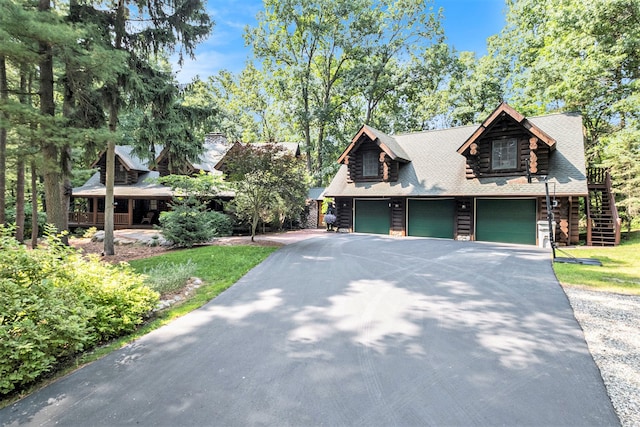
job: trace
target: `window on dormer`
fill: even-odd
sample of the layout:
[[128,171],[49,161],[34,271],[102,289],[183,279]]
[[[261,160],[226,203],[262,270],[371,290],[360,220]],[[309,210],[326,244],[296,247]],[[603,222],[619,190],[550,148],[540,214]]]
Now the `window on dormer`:
[[378,156],[377,152],[371,151],[365,151],[363,154],[363,177],[377,177],[379,173]]
[[492,141],[492,151],[491,166],[493,170],[508,170],[517,168],[518,151],[517,148],[518,144],[515,138],[510,139],[496,140]]

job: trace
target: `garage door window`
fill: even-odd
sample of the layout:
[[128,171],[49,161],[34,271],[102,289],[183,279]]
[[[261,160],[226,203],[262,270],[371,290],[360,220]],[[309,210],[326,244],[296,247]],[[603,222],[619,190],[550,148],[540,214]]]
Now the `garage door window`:
[[517,165],[517,140],[513,138],[511,139],[493,141],[492,146],[492,170],[503,170],[516,169]]

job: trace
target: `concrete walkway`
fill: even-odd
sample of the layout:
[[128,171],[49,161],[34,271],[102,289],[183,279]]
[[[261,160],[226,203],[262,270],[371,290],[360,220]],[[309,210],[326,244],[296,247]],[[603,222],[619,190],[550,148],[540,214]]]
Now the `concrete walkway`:
[[1,411],[0,425],[53,425],[246,426],[259,425],[282,426],[351,425],[372,426],[440,426],[535,425],[598,426],[619,424],[600,375],[567,300],[554,275],[548,252],[534,247],[439,240],[325,233],[281,248],[212,302]]

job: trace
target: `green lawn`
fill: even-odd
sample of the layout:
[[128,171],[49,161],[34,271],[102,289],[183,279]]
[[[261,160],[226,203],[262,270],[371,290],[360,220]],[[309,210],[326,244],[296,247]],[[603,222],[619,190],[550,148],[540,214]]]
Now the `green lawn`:
[[565,257],[564,252],[578,258],[594,258],[600,260],[604,266],[597,266],[573,264],[554,263],[554,269],[559,280],[562,284],[584,286],[597,290],[627,294],[640,295],[640,231],[633,231],[627,241],[623,239],[620,245],[616,247],[580,247],[568,249],[562,247],[557,254],[558,257]]
[[275,247],[247,246],[206,246],[204,247],[180,250],[149,258],[129,261],[131,266],[136,272],[142,273],[146,270],[163,263],[171,263],[178,264],[190,262],[196,265],[195,276],[203,279],[204,285],[198,289],[196,294],[183,304],[169,310],[165,317],[174,318],[192,310],[204,304],[232,285],[250,270],[279,248]]

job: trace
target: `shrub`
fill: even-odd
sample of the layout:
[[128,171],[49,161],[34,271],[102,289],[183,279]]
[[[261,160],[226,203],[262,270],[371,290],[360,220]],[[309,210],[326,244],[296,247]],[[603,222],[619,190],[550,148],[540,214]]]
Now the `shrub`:
[[233,219],[229,216],[220,212],[214,211],[209,212],[211,226],[214,231],[214,236],[217,237],[230,236],[233,231]]
[[98,231],[96,227],[91,227],[87,229],[82,235],[83,238],[88,238],[90,239],[94,237],[97,232]]
[[85,259],[77,251],[62,244],[59,237],[48,230],[45,243],[42,248],[28,250],[11,237],[13,230],[0,225],[0,394],[5,394],[34,380],[54,367],[57,362],[102,341],[132,330],[151,312],[158,300],[158,294],[143,284],[144,277],[135,273],[126,265],[115,266],[100,262],[98,258]]
[[164,262],[153,267],[144,270],[144,275],[147,276],[145,283],[151,288],[161,294],[165,294],[179,290],[185,285],[188,279],[194,275],[197,265],[190,260],[185,263]]
[[195,207],[184,204],[176,204],[171,211],[161,213],[159,220],[163,236],[177,246],[184,247],[191,247],[196,244],[207,242],[215,237],[225,235],[231,235],[232,223],[231,219],[227,216],[219,212],[205,210],[203,207]]

